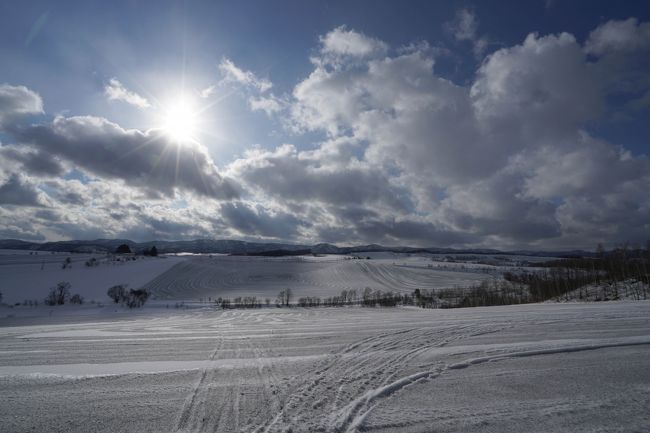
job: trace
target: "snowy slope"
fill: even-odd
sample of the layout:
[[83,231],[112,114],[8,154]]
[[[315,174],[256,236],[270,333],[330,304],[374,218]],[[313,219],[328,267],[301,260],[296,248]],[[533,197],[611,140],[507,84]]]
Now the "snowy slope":
[[[27,300],[37,300],[41,303],[48,293],[50,287],[55,286],[58,282],[65,281],[71,283],[71,293],[78,293],[88,300],[109,301],[105,291],[114,284],[126,284],[134,288],[141,286],[184,259],[175,257],[161,258],[140,258],[135,261],[108,261],[104,255],[76,254],[41,252],[37,255],[30,255],[25,252],[5,252],[0,255],[0,291],[3,295],[3,302],[10,304]],[[84,263],[92,256],[100,260],[99,266],[87,267]],[[62,264],[70,256],[73,265],[67,269],[62,269]]]
[[255,296],[274,299],[280,290],[291,288],[296,298],[302,296],[316,296],[325,297],[339,294],[342,290],[355,289],[360,293],[365,287],[403,292],[411,292],[417,288],[451,288],[455,286],[467,286],[493,276],[480,272],[472,272],[454,268],[443,270],[425,267],[430,261],[423,262],[420,257],[407,257],[403,255],[399,261],[390,259],[368,260],[352,260],[343,256],[309,257],[284,257],[280,258],[223,256],[205,257],[193,257],[161,274],[145,286],[159,299],[190,299],[244,296]]
[[54,317],[50,323],[33,324],[33,319],[0,319],[0,423],[5,431],[126,432],[303,432],[312,431],[335,432],[592,432],[597,431],[644,432],[650,430],[647,402],[650,398],[650,302],[631,302],[582,304],[544,304],[453,310],[342,308],[232,310],[228,311],[194,310],[169,312],[117,320],[84,318],[70,323]]

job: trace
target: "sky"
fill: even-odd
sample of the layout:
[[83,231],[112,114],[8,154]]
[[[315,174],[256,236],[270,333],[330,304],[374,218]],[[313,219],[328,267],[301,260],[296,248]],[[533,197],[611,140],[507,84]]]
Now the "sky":
[[0,237],[36,241],[125,237],[136,241],[208,238],[300,243],[367,244],[557,250],[644,243],[650,236],[650,4],[643,1],[609,2],[548,0],[516,2],[346,1],[279,1],[203,2],[189,1],[116,1],[4,2],[0,4]]

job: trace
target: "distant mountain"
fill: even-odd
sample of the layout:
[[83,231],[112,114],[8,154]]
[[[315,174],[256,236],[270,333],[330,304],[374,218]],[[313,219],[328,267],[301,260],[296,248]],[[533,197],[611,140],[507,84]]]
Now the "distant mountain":
[[527,251],[516,251],[506,252],[493,249],[465,249],[408,247],[398,246],[388,247],[375,244],[346,247],[339,247],[333,244],[323,243],[312,245],[306,245],[275,243],[264,243],[228,240],[199,239],[187,241],[160,241],[136,242],[126,239],[112,239],[76,240],[38,243],[12,239],[0,240],[0,249],[32,250],[66,252],[114,252],[119,245],[126,244],[136,253],[141,253],[155,245],[159,253],[213,253],[222,254],[275,256],[283,255],[320,254],[343,254],[369,252],[420,253],[447,254],[500,254],[534,256],[559,257],[593,256],[593,253],[578,250],[559,252]]

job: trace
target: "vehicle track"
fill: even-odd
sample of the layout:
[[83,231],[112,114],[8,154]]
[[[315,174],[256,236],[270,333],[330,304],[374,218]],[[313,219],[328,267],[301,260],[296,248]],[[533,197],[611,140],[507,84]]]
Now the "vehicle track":
[[419,354],[433,347],[441,347],[453,341],[465,338],[485,329],[470,325],[453,325],[442,328],[409,328],[373,335],[348,345],[331,355],[314,370],[305,375],[305,381],[292,392],[287,399],[287,403],[281,412],[257,429],[261,432],[279,432],[288,430],[303,431],[343,432],[365,417],[379,401],[411,383],[439,373],[443,366],[432,366],[430,371],[421,372],[421,366],[414,366],[409,363]]

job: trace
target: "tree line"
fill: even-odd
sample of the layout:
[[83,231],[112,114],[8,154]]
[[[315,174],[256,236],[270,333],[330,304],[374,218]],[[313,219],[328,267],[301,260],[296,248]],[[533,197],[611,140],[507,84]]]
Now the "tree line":
[[[507,281],[526,285],[530,293],[530,302],[539,302],[555,298],[568,297],[570,292],[578,291],[578,299],[586,297],[585,285],[594,284],[601,285],[601,293],[597,300],[619,299],[621,295],[631,295],[636,299],[647,299],[650,282],[650,241],[645,249],[630,248],[627,244],[608,252],[599,244],[596,250],[595,257],[575,257],[549,261],[536,265],[545,269],[541,271],[525,272],[504,272],[504,277]],[[630,289],[630,285],[637,282],[642,283],[637,285]],[[633,289],[633,293],[621,293]]]

